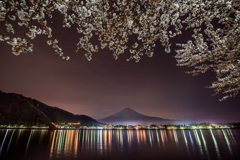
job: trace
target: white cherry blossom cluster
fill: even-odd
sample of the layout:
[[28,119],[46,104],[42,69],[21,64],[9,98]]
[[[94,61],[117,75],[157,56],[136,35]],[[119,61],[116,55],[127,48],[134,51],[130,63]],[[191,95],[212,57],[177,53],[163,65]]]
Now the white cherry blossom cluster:
[[[63,52],[59,46],[53,45],[52,30],[48,25],[51,18],[53,18],[53,12],[56,10],[60,12],[63,16],[63,23],[62,27],[66,27],[70,28],[74,25],[79,36],[79,41],[77,44],[77,51],[81,48],[85,49],[87,59],[90,60],[93,52],[98,52],[99,48],[103,49],[106,47],[111,50],[115,59],[127,49],[129,49],[131,55],[128,60],[134,59],[137,63],[145,53],[149,57],[153,56],[156,41],[159,40],[166,49],[164,50],[169,53],[171,44],[169,44],[169,39],[181,33],[182,26],[180,16],[187,14],[189,10],[188,3],[177,0],[166,1],[164,0],[28,0],[30,1],[20,0],[16,1],[12,0],[4,0],[0,2],[0,21],[4,21],[6,25],[6,32],[2,29],[0,40],[4,41],[13,46],[13,52],[16,56],[23,52],[31,52],[33,44],[31,42],[37,35],[44,34],[48,36],[49,40],[47,41],[49,45],[52,45],[56,52],[61,56],[63,56]],[[18,38],[17,44],[15,43],[17,37],[14,36],[14,30],[11,21],[17,21],[19,26],[25,27],[26,29],[22,38]],[[97,45],[92,43],[92,38],[98,36],[101,44]]]
[[[62,27],[72,28],[74,26],[79,37],[76,51],[82,48],[86,51],[85,55],[88,60],[92,60],[92,53],[105,48],[111,50],[115,59],[127,49],[131,55],[127,60],[134,60],[138,63],[143,55],[153,56],[156,41],[160,41],[166,52],[170,54],[171,50],[169,40],[174,37],[181,34],[183,29],[193,32],[192,39],[183,44],[177,44],[181,49],[176,50],[177,53],[176,58],[179,66],[192,66],[196,69],[188,73],[195,75],[211,70],[215,72],[218,79],[210,88],[215,88],[216,93],[228,93],[227,97],[235,96],[240,89],[239,76],[240,19],[240,0],[26,0],[2,0],[0,3],[0,21],[5,23],[5,30],[1,25],[0,30],[0,40],[12,46],[12,50],[13,54],[18,55],[23,52],[31,52],[33,48],[32,40],[38,35],[47,35],[48,39],[47,44],[52,46],[59,55],[64,59],[69,60],[68,56],[64,57],[62,49],[58,45],[58,40],[54,39],[52,35],[52,28],[48,25],[53,17],[53,12],[59,11],[63,18],[63,22]],[[21,38],[16,36],[14,28],[12,24],[15,20],[18,25],[26,28]],[[94,41],[98,36],[99,44]]]
[[209,70],[214,72],[218,81],[213,82],[212,86],[208,86],[208,88],[215,88],[215,95],[221,93],[225,94],[220,101],[227,99],[227,98],[236,96],[240,90],[240,0],[212,0],[210,1],[194,1],[191,5],[189,14],[187,18],[181,22],[187,24],[187,28],[193,28],[194,33],[192,36],[194,40],[190,40],[185,44],[176,44],[182,48],[175,51],[178,53],[175,57],[177,60],[179,66],[192,66],[195,68],[193,71],[187,72],[193,75],[197,75],[201,73],[204,73]]

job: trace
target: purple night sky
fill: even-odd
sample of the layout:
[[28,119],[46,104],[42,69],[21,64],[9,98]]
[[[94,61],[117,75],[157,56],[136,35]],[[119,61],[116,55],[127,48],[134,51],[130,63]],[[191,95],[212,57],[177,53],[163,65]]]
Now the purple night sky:
[[[27,54],[23,53],[19,56],[14,56],[11,52],[11,46],[4,42],[0,42],[0,89],[4,92],[12,92],[36,99],[48,105],[58,107],[76,114],[84,114],[96,119],[107,117],[127,107],[146,115],[172,119],[193,120],[200,122],[208,121],[213,123],[218,122],[239,122],[240,118],[239,95],[222,102],[217,101],[223,96],[221,95],[212,97],[213,89],[204,88],[210,85],[215,79],[214,72],[209,72],[193,77],[184,72],[194,68],[182,67],[177,67],[176,64],[174,48],[170,54],[166,54],[158,41],[153,58],[149,58],[145,56],[141,59],[139,63],[125,61],[129,56],[128,52],[121,55],[116,61],[108,49],[101,50],[97,53],[93,53],[93,58],[89,63],[84,55],[85,51],[81,49],[78,53],[75,52],[76,47],[79,37],[76,33],[75,28],[65,29],[61,27],[61,21],[55,20],[53,28],[53,36],[59,40],[59,45],[63,50],[65,56],[71,56],[69,61],[63,60],[55,53],[53,48],[46,43],[46,36],[40,35],[33,41],[34,45],[33,52]],[[186,42],[187,39],[173,39],[173,42]],[[187,38],[187,36],[180,35],[179,37]]]

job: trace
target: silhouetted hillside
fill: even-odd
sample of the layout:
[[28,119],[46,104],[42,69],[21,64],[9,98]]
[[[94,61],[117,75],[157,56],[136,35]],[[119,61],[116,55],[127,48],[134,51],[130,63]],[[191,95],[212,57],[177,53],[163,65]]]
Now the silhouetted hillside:
[[99,125],[99,122],[98,122],[92,118],[88,116],[84,115],[75,115],[69,112],[56,107],[52,107],[42,103],[36,100],[32,100],[35,107],[43,112],[46,116],[50,118],[52,122],[56,123],[60,123],[67,122],[65,123],[72,122],[81,122],[82,125],[93,126]]
[[95,125],[94,126],[100,125],[102,124],[98,122],[90,117],[83,115],[75,115],[71,113],[56,107],[52,107],[45,104],[36,100],[22,96],[23,95],[12,93],[5,93],[1,91],[0,92],[0,124],[5,125],[15,125],[13,124],[32,126],[51,126],[52,122],[56,123],[73,122],[81,122],[81,125],[91,126]]

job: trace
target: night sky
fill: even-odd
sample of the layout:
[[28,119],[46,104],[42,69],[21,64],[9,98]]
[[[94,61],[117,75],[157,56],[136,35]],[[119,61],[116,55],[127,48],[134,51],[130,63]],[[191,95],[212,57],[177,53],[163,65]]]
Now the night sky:
[[[27,54],[23,53],[19,56],[14,56],[11,52],[11,46],[4,42],[0,42],[0,89],[4,92],[12,92],[36,99],[48,105],[57,107],[66,110],[75,114],[84,114],[96,119],[100,119],[111,115],[125,108],[130,108],[140,113],[151,116],[173,119],[189,120],[193,120],[197,122],[240,122],[239,94],[237,97],[228,99],[222,102],[218,101],[223,95],[211,96],[215,91],[204,87],[209,85],[216,79],[214,73],[209,71],[196,77],[184,73],[194,68],[182,67],[178,67],[174,55],[177,53],[172,49],[171,53],[165,53],[159,42],[157,41],[154,56],[151,58],[144,56],[138,64],[133,61],[127,62],[125,59],[129,57],[129,53],[126,49],[124,54],[120,55],[118,60],[114,60],[111,52],[107,49],[101,50],[97,53],[93,53],[93,58],[89,63],[83,54],[87,53],[82,49],[76,53],[75,50],[79,37],[74,26],[70,29],[64,29],[61,27],[61,18],[54,20],[52,26],[53,32],[53,36],[59,40],[59,45],[63,50],[65,56],[71,56],[69,61],[64,60],[55,53],[53,47],[46,44],[47,36],[41,35],[34,40],[34,45],[33,52]],[[169,42],[185,42],[189,37],[185,35],[181,35]]]

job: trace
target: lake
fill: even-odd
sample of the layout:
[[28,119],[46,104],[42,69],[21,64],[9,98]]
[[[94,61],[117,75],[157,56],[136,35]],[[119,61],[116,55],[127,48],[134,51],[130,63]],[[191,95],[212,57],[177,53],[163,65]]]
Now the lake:
[[175,160],[179,159],[198,160],[240,160],[240,129],[226,129],[204,130],[123,130],[51,130],[29,129],[0,129],[0,160],[45,160],[64,159],[69,160],[73,159],[90,160],[102,159],[111,160],[122,159],[126,160],[131,159],[143,159],[147,160],[156,159],[163,159]]

